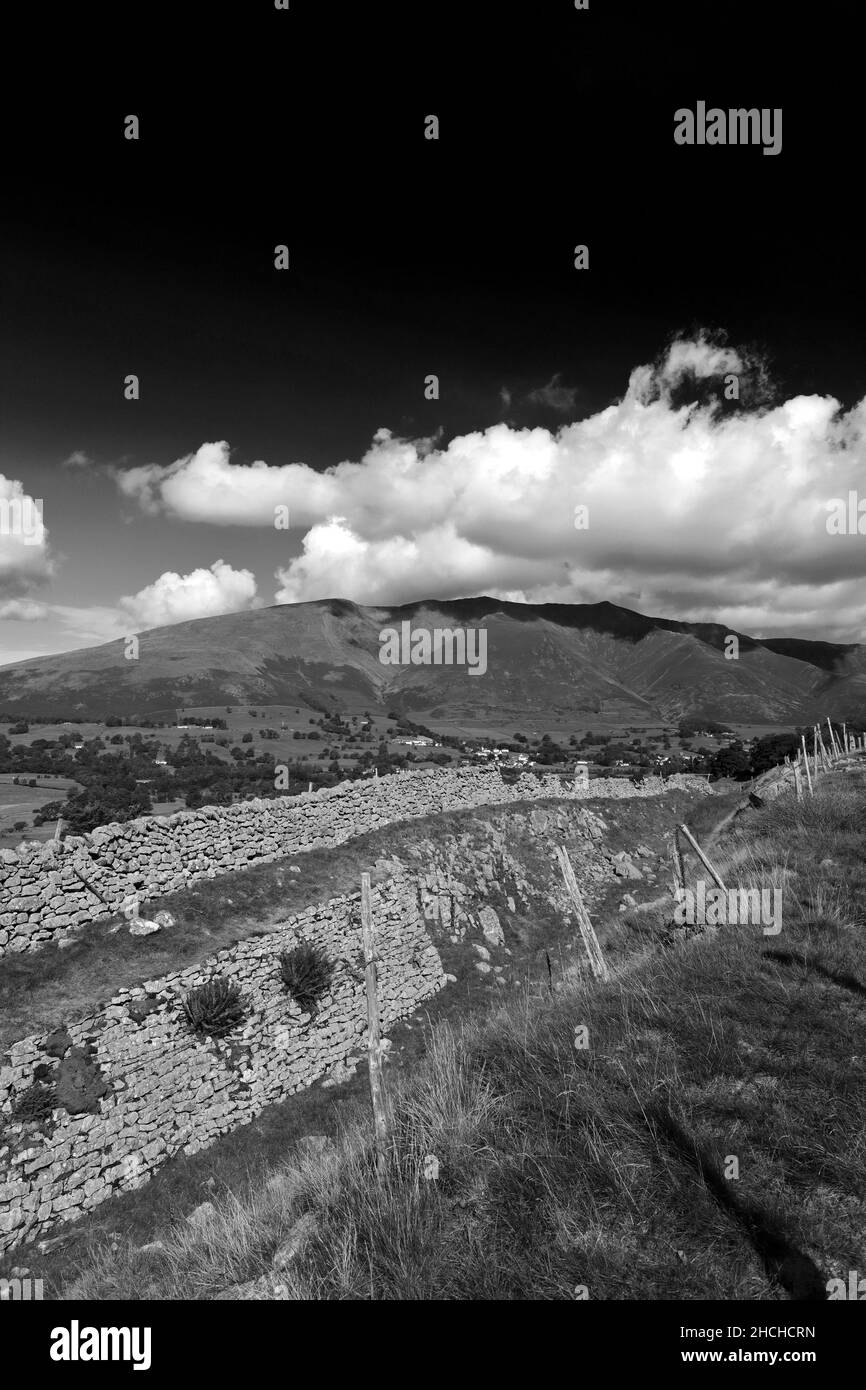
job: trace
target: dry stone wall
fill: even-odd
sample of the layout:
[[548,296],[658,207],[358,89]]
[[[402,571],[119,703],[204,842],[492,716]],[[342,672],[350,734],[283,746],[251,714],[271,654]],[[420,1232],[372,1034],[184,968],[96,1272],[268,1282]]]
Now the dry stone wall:
[[[55,1225],[78,1218],[113,1194],[140,1187],[174,1154],[192,1154],[318,1079],[343,1079],[346,1059],[363,1046],[366,1033],[366,1002],[358,893],[310,908],[266,935],[249,938],[186,970],[117,993],[107,1004],[63,1029],[18,1041],[0,1059],[0,1253],[49,1232]],[[372,891],[377,937],[380,1010],[384,1031],[446,984],[440,959],[421,922],[415,881],[399,874]],[[247,1006],[246,1020],[222,1040],[192,1033],[181,1004],[188,990],[217,974],[238,982]],[[277,956],[300,941],[315,941],[335,966],[330,988],[313,1017],[303,1013],[282,984]],[[23,1095],[36,1084],[47,1086],[58,1102],[50,1114],[29,1122],[14,1119]]]
[[521,774],[514,782],[506,781],[496,769],[419,770],[361,782],[348,782],[298,797],[254,800],[229,807],[209,807],[164,818],[148,817],[98,828],[88,835],[14,850],[0,849],[0,954],[34,950],[73,931],[82,924],[116,912],[134,895],[141,901],[171,893],[201,879],[310,850],[331,847],[391,823],[438,813],[501,803],[552,798],[571,800],[656,796],[667,788],[688,786],[703,794],[709,791],[703,778],[677,775],[665,782],[648,776],[639,786],[626,779],[573,780],[554,775]]

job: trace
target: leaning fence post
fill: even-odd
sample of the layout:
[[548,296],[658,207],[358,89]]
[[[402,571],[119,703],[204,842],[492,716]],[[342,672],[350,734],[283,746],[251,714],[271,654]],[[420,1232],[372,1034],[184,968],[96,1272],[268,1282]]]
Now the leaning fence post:
[[370,1087],[375,1129],[378,1170],[381,1174],[385,1167],[390,1125],[390,1108],[383,1073],[378,999],[375,932],[373,924],[370,879],[369,873],[361,873],[361,919],[365,968],[368,1026],[368,1060]]
[[701,862],[710,874],[716,884],[723,892],[727,892],[726,886],[720,876],[707,857],[685,824],[679,825],[679,830],[697,855]]
[[560,866],[567,890],[575,906],[578,924],[593,974],[598,979],[605,981],[610,980],[610,974],[590,918],[582,899],[565,846],[555,848],[555,854]]
[[671,857],[673,870],[675,897],[677,894],[677,889],[685,889],[685,876],[683,860],[679,845],[677,828],[675,826],[673,834],[671,848]]

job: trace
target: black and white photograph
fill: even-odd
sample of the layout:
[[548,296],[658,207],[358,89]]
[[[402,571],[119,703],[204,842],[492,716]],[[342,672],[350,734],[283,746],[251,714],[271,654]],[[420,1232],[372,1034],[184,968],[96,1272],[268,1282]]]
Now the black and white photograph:
[[856,4],[625,4],[610,0],[365,5],[292,0],[177,4],[37,9],[9,21],[0,112],[0,1326],[22,1330],[25,1373],[218,1372],[255,1326],[288,1337],[295,1313],[245,1303],[570,1302],[569,1331],[612,1372],[731,1362],[824,1369],[853,1331],[850,1313],[785,1305],[866,1301],[866,273],[862,17]]

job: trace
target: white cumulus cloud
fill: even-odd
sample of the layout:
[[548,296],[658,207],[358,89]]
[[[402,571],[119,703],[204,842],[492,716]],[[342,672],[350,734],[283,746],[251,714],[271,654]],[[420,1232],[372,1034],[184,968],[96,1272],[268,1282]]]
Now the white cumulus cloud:
[[[498,424],[439,444],[432,439],[406,440],[380,429],[362,458],[317,472],[303,464],[234,463],[226,442],[211,443],[167,466],[155,465],[116,475],[121,491],[150,512],[193,520],[273,527],[275,506],[286,504],[302,550],[277,573],[279,603],[340,596],[370,605],[486,593],[534,602],[609,600],[678,618],[726,621],[763,636],[787,631],[848,641],[866,638],[866,535],[828,533],[828,503],[858,488],[866,502],[866,398],[847,410],[831,395],[798,396],[774,404],[766,403],[764,367],[747,353],[701,336],[674,341],[657,362],[634,367],[622,397],[597,413],[550,430]],[[744,397],[739,406],[723,400],[723,377],[737,374]],[[588,527],[575,529],[577,507],[587,508]]]
[[134,595],[124,597],[119,601],[123,612],[137,628],[149,628],[261,606],[261,600],[257,599],[255,577],[250,570],[236,570],[222,560],[217,560],[209,569],[199,568],[186,575],[168,571]]
[[34,498],[26,493],[21,482],[0,474],[0,595],[25,596],[52,576],[54,566],[50,553],[42,499]]

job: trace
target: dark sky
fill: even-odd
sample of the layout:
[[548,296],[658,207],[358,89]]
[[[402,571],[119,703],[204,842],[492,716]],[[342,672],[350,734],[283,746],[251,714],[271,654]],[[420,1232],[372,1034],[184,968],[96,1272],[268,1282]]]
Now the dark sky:
[[[633,367],[655,361],[674,337],[710,333],[769,362],[774,400],[817,393],[853,407],[866,388],[864,316],[862,47],[852,26],[858,5],[762,4],[759,26],[750,4],[628,5],[596,0],[582,13],[567,0],[531,4],[338,4],[293,0],[287,13],[261,3],[39,12],[33,36],[7,51],[3,87],[3,210],[0,237],[0,472],[42,499],[56,561],[48,580],[7,576],[7,592],[43,603],[111,607],[172,569],[182,574],[218,559],[256,569],[261,596],[273,602],[273,566],[286,560],[286,537],[140,515],[105,469],[170,464],[210,441],[227,440],[237,461],[324,468],[365,454],[377,429],[441,442],[495,425],[561,427],[563,414],[527,397],[555,378],[573,391],[573,418],[587,418],[623,396]],[[709,105],[783,107],[783,153],[771,158],[754,148],[678,148],[672,138],[674,109],[704,99]],[[80,643],[88,625],[57,625],[0,621],[0,641],[9,656]],[[141,401],[124,402],[121,383],[129,371],[141,376]],[[425,402],[419,384],[430,371],[440,375],[440,400]],[[590,245],[591,270],[577,274],[571,256],[576,242]],[[273,270],[273,247],[290,245],[291,271]],[[140,116],[141,140],[123,139],[123,117]],[[441,119],[439,142],[422,138],[427,113]],[[89,464],[60,467],[77,450]],[[288,542],[297,556],[304,531]]]

